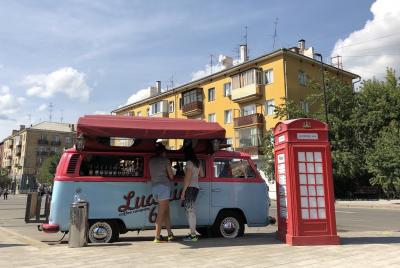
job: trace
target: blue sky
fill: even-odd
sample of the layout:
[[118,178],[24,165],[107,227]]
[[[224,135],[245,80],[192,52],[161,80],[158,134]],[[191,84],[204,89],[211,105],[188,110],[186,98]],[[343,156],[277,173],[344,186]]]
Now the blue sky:
[[[300,38],[305,38],[307,46],[312,46],[328,60],[333,50],[342,49],[336,44],[344,44],[350,48],[354,32],[367,28],[366,23],[383,9],[379,6],[375,15],[369,10],[374,1],[347,1],[343,0],[327,1],[310,0],[300,1],[115,1],[76,1],[0,1],[0,139],[5,137],[19,124],[37,123],[41,120],[49,120],[48,103],[53,103],[53,120],[59,121],[62,113],[65,122],[75,123],[80,115],[98,112],[108,112],[127,102],[128,98],[138,91],[154,84],[156,80],[161,80],[164,88],[173,74],[175,84],[182,84],[191,80],[194,72],[205,69],[209,61],[209,54],[236,56],[235,49],[243,42],[244,28],[248,26],[248,43],[250,59],[272,50],[274,20],[278,18],[277,31],[278,35],[275,48],[295,46]],[[362,41],[375,37],[365,34],[360,37]],[[348,66],[344,57],[344,65],[353,68],[350,60]],[[376,2],[387,2],[391,0],[379,0]]]

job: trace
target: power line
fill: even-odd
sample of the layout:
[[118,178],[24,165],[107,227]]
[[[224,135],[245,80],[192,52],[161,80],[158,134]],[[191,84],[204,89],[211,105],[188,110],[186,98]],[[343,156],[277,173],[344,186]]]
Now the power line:
[[337,48],[342,48],[347,47],[354,46],[370,42],[371,41],[382,39],[390,37],[397,35],[400,35],[400,33],[396,33],[388,35],[375,38],[363,41],[364,42],[359,42],[347,45],[340,46]]

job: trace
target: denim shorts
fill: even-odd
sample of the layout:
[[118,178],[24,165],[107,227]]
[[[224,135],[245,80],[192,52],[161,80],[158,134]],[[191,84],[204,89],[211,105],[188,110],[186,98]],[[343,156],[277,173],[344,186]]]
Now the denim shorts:
[[152,186],[152,191],[153,197],[157,202],[163,200],[169,200],[170,198],[170,187],[162,184],[159,184]]

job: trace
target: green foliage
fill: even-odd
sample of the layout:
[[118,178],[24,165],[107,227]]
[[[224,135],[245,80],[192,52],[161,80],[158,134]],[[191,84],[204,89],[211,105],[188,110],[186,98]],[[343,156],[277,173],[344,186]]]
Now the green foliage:
[[8,177],[8,174],[6,170],[1,168],[0,169],[0,187],[4,189],[5,188],[10,188],[11,184],[11,180],[12,181],[10,177]]
[[53,179],[55,175],[57,166],[60,160],[61,156],[60,154],[56,154],[54,155],[49,157],[45,159],[38,171],[37,179],[39,183],[46,184],[51,184],[53,183]]
[[[358,91],[354,91],[351,85],[346,84],[334,77],[327,75],[325,81],[328,117],[329,121],[329,137],[332,155],[335,190],[339,196],[359,185],[371,184],[381,186],[385,189],[394,188],[399,189],[399,170],[400,154],[397,150],[399,136],[400,110],[400,93],[399,80],[392,69],[387,69],[387,74],[384,81],[379,81],[375,79],[363,81]],[[310,113],[305,113],[301,108],[300,103],[285,99],[283,104],[275,107],[276,117],[282,120],[289,119],[311,117],[322,121],[326,121],[323,89],[322,84],[312,81],[307,85],[313,93],[304,100],[310,104]]]
[[275,180],[274,154],[273,149],[274,149],[273,134],[272,130],[270,130],[265,133],[263,137],[261,149],[263,154],[262,158],[263,162],[262,160],[263,166],[262,164],[261,169],[264,173],[270,182]]
[[368,150],[366,157],[367,169],[374,176],[370,179],[372,185],[380,185],[387,191],[400,190],[400,133],[399,122],[393,121],[389,126],[380,131],[379,135],[375,142],[373,147]]

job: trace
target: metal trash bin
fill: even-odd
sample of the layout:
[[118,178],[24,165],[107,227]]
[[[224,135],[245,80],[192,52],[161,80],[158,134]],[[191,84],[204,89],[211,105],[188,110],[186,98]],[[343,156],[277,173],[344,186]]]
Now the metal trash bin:
[[79,200],[71,204],[70,213],[69,237],[69,247],[74,248],[87,246],[88,219],[88,202],[83,201]]

